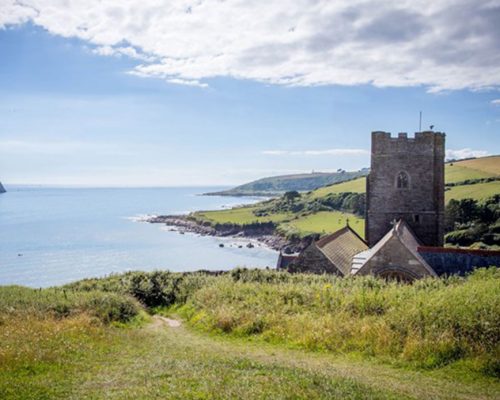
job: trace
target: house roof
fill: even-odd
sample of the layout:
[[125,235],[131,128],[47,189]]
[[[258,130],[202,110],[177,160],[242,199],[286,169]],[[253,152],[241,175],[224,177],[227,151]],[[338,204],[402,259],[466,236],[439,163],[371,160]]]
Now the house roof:
[[429,273],[432,276],[436,276],[436,272],[433,269],[424,259],[418,251],[421,244],[407,223],[401,219],[394,226],[386,235],[369,250],[362,254],[357,254],[364,259],[359,267],[355,272],[362,270],[364,265],[378,253],[391,239],[396,238],[419,262]]
[[347,225],[347,226],[336,232],[322,238],[315,243],[317,247],[345,276],[350,274],[352,260],[354,255],[359,253],[368,249],[366,242],[354,231]]

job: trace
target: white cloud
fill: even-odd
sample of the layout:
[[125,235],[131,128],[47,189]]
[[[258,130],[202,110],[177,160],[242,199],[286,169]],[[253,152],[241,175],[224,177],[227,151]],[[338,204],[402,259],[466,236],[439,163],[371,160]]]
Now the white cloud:
[[167,82],[177,84],[191,86],[197,87],[204,88],[208,87],[208,84],[204,83],[202,83],[198,80],[190,80],[178,78],[174,78],[170,79],[167,79]]
[[457,160],[466,158],[481,157],[488,156],[490,152],[483,150],[473,150],[469,148],[466,148],[462,149],[454,150],[452,149],[446,150],[446,159],[449,160]]
[[500,99],[495,99],[491,101],[491,105],[492,104],[496,106],[500,106]]
[[175,83],[205,85],[204,80],[219,76],[225,76],[291,86],[338,84],[345,85],[371,84],[377,86],[406,86],[425,85],[431,91],[500,87],[500,4],[498,0],[371,0],[313,0],[275,1],[239,0],[228,1],[202,0],[135,0],[106,1],[96,0],[76,1],[54,0],[2,0],[0,11],[0,28],[29,21],[63,37],[77,37],[94,46],[96,54],[125,55],[143,61],[133,70],[137,75],[161,78]]
[[325,149],[323,150],[304,150],[298,151],[276,150],[266,150],[262,151],[262,155],[281,156],[289,156],[287,155],[296,156],[323,156],[327,155],[332,156],[356,156],[367,155],[370,153],[366,150],[362,149]]
[[153,62],[157,60],[157,58],[153,56],[146,55],[139,52],[134,48],[130,46],[126,46],[122,47],[119,46],[115,47],[109,46],[100,46],[92,49],[92,53],[103,56],[116,56],[120,57],[123,56],[127,56],[131,58],[140,60],[145,61]]

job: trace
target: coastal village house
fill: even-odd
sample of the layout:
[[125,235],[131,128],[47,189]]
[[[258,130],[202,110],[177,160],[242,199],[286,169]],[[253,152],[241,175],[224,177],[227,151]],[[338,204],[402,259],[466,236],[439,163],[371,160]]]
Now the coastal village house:
[[500,266],[500,251],[491,251],[447,248],[443,247],[444,231],[444,177],[445,133],[428,131],[416,133],[414,138],[409,138],[406,133],[399,133],[397,138],[386,132],[372,132],[371,168],[367,180],[367,202],[365,240],[347,225],[342,229],[313,242],[299,254],[292,255],[280,254],[278,268],[296,272],[329,273],[341,276],[360,275],[372,275],[404,281],[411,281],[429,276],[456,274],[465,274],[474,268],[493,265]]

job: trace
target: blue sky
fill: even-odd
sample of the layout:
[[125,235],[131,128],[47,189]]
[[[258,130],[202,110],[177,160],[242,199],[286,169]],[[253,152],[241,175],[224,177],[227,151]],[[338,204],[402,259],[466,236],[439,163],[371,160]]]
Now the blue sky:
[[[309,18],[340,19],[339,15],[361,33],[346,38],[329,28],[313,30],[314,24],[304,18],[300,8],[290,15],[286,36],[307,27],[297,40],[265,37],[267,25],[245,28],[246,19],[222,32],[211,23],[211,8],[201,9],[197,27],[202,19],[206,25],[199,33],[188,31],[184,19],[197,13],[196,7],[180,1],[176,29],[145,33],[137,27],[102,21],[93,33],[92,23],[101,16],[122,21],[127,12],[136,17],[137,11],[95,9],[93,14],[73,9],[54,11],[52,2],[39,0],[26,9],[13,2],[0,17],[0,180],[7,183],[67,184],[105,186],[232,185],[265,176],[310,171],[331,171],[341,168],[351,170],[369,166],[370,131],[378,130],[415,132],[418,128],[418,112],[423,110],[423,128],[434,125],[436,130],[447,132],[447,148],[453,157],[500,153],[500,97],[499,34],[485,22],[485,13],[476,12],[486,30],[476,36],[470,55],[462,32],[451,31],[447,45],[458,53],[438,46],[428,59],[395,60],[392,54],[404,56],[409,45],[424,48],[431,38],[405,37],[405,32],[381,30],[383,18],[394,17],[394,9],[388,6],[378,21],[352,22],[353,9],[323,10]],[[333,63],[322,52],[355,53],[361,44],[379,52]],[[412,29],[419,33],[420,19],[406,10],[397,9],[399,18],[415,21]],[[337,48],[325,41],[323,31],[328,39],[340,37]],[[148,9],[150,2],[138,2],[139,10]],[[268,9],[269,14],[281,12],[278,6]],[[256,9],[243,8],[249,18]],[[223,8],[218,15],[235,11]],[[469,57],[480,58],[476,66]],[[176,10],[164,14],[167,20]],[[486,42],[478,46],[477,37]]]

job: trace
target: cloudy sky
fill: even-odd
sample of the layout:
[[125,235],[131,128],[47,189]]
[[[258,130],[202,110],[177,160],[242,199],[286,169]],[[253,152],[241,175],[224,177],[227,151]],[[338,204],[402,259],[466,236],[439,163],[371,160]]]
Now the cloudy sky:
[[455,158],[500,153],[500,1],[440,0],[382,1],[334,0],[197,0],[108,0],[0,0],[0,180],[11,183],[106,185],[222,185],[240,183],[263,176],[316,170],[357,169],[369,165],[370,131],[379,130],[415,132],[418,128],[418,112],[423,110],[423,128],[434,125],[436,130],[447,132],[448,155]]

